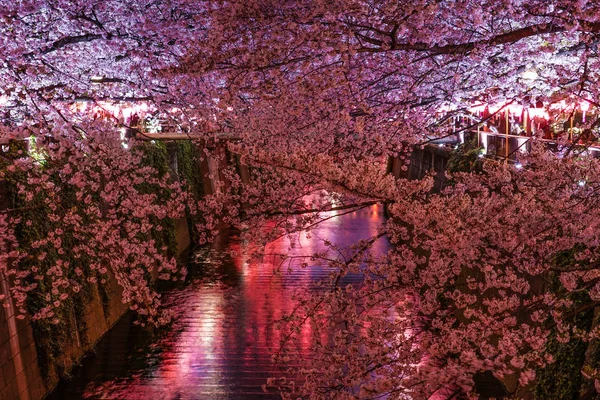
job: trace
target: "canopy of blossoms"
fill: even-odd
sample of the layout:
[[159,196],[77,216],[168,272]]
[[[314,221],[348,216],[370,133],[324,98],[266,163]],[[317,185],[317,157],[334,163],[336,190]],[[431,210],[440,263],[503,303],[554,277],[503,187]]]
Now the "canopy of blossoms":
[[[301,387],[281,386],[284,393],[323,398],[428,397],[444,391],[475,396],[475,377],[486,372],[502,380],[516,397],[536,379],[536,371],[554,361],[548,349],[549,342],[594,341],[600,333],[595,326],[578,326],[576,316],[596,308],[600,295],[598,196],[600,164],[585,151],[598,130],[600,3],[585,0],[411,1],[317,0],[313,1],[84,0],[2,0],[0,10],[0,133],[3,143],[33,137],[41,158],[26,157],[14,146],[2,155],[1,179],[11,182],[23,202],[0,212],[0,237],[12,260],[2,273],[12,276],[14,299],[21,308],[42,284],[53,287],[33,318],[53,318],[54,309],[86,281],[114,275],[124,289],[125,300],[155,323],[163,322],[157,294],[149,288],[149,274],[156,270],[165,278],[176,278],[184,271],[146,236],[163,218],[180,218],[187,211],[203,216],[197,227],[207,241],[220,223],[233,224],[261,241],[311,228],[331,208],[356,209],[377,202],[387,205],[390,217],[377,236],[387,235],[395,246],[382,257],[368,251],[375,238],[356,244],[348,261],[333,260],[330,290],[301,297],[297,311],[280,326],[291,342],[302,324],[327,327],[328,341],[315,334],[316,357],[299,370],[306,379]],[[476,118],[465,127],[473,129],[509,107],[512,113],[566,122],[577,118],[577,137],[556,137],[562,150],[552,154],[533,134],[531,154],[522,160],[526,168],[488,162],[475,171],[454,173],[443,193],[431,193],[431,180],[413,181],[391,177],[384,168],[388,157],[405,156],[412,148],[449,135],[448,120],[469,113]],[[142,103],[145,112],[195,138],[237,138],[225,143],[243,164],[253,167],[251,185],[243,184],[234,171],[225,171],[231,186],[197,202],[180,184],[141,164],[141,155],[123,145],[122,130]],[[28,207],[43,207],[53,225],[45,238],[20,244],[14,226],[27,226]],[[339,277],[360,270],[367,276],[360,287],[338,287]],[[33,262],[51,253],[57,263],[40,277]],[[324,190],[329,192],[306,209],[302,196]],[[55,201],[59,189],[77,200],[69,204]],[[147,193],[137,185],[149,181],[161,195]],[[280,361],[294,356],[282,342]],[[77,266],[64,262],[63,253],[82,261]],[[596,370],[586,372],[593,390]],[[487,114],[475,108],[488,105]],[[93,117],[102,108],[102,119]]]

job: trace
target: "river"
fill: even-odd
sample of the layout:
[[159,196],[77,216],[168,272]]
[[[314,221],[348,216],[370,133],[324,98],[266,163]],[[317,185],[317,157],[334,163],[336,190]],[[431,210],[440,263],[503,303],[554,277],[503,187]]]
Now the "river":
[[[252,257],[255,248],[252,243],[240,241],[236,236],[224,235],[210,248],[200,250],[193,255],[187,284],[164,293],[164,303],[174,314],[174,323],[157,334],[133,325],[132,315],[128,314],[98,343],[95,355],[85,358],[80,366],[73,370],[71,379],[62,381],[48,399],[142,399],[146,400],[173,399],[261,399],[280,398],[276,394],[263,392],[262,387],[268,377],[281,374],[271,362],[272,351],[279,343],[278,331],[270,324],[292,306],[291,294],[296,290],[304,288],[325,277],[330,272],[325,265],[310,265],[305,269],[281,261],[279,254],[296,256],[309,255],[325,249],[323,241],[328,241],[341,247],[375,235],[384,218],[382,206],[371,207],[343,215],[333,215],[314,229],[309,237],[302,235],[294,239],[290,250],[290,239],[281,239],[270,244],[265,250],[266,255],[260,258]],[[376,252],[384,252],[390,244],[384,239],[379,239],[374,246]],[[309,352],[308,329],[306,339],[299,344],[301,351]],[[349,277],[350,281],[361,277]]]

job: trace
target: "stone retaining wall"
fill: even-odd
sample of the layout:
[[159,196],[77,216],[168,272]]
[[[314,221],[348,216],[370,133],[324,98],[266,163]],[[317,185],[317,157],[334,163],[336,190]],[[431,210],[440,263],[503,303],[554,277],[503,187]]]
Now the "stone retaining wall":
[[[55,387],[61,377],[54,367],[49,370],[46,381],[42,376],[38,361],[32,325],[29,319],[16,319],[12,301],[7,301],[6,306],[0,312],[0,400],[36,400],[42,398]],[[91,293],[92,299],[86,302],[82,318],[85,329],[84,338],[77,329],[73,329],[73,342],[60,350],[62,354],[57,363],[66,372],[70,371],[86,353],[93,349],[96,344],[109,329],[124,315],[128,308],[126,304],[121,303],[120,288],[113,280],[107,284],[110,296],[105,306],[97,288]],[[185,251],[190,244],[190,239],[187,223],[184,219],[176,222],[176,235],[179,252]],[[8,282],[0,272],[0,294],[8,295]],[[73,321],[69,321],[69,325],[76,326]],[[0,262],[6,262],[6,259],[0,259]]]

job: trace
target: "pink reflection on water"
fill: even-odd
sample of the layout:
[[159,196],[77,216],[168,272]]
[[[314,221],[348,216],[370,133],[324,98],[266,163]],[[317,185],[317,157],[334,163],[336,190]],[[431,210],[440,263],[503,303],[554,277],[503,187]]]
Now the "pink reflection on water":
[[[152,346],[163,351],[150,351],[147,355],[147,367],[132,376],[126,376],[111,381],[88,385],[85,396],[106,399],[237,399],[266,398],[261,388],[267,378],[280,373],[270,360],[280,341],[280,333],[272,324],[293,306],[292,294],[296,290],[307,287],[330,272],[327,266],[310,263],[308,268],[300,268],[301,258],[294,258],[292,262],[282,264],[278,254],[293,256],[309,256],[316,252],[327,251],[332,256],[336,255],[324,243],[325,239],[341,248],[376,234],[383,221],[383,208],[372,207],[361,211],[332,217],[313,230],[309,239],[303,233],[292,239],[284,238],[269,244],[265,250],[268,255],[259,260],[250,257],[253,243],[232,242],[221,248],[217,245],[210,253],[208,259],[211,268],[224,276],[218,280],[211,275],[165,295],[165,301],[176,314],[174,327]],[[309,347],[316,330],[309,323],[302,327],[297,349],[301,354],[310,355]],[[379,240],[375,245],[376,251],[385,252],[389,246],[386,240]]]

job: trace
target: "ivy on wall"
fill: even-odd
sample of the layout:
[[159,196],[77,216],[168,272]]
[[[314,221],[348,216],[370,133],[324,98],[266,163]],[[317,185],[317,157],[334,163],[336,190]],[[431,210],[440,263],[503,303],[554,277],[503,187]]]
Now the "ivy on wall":
[[[203,180],[198,158],[198,152],[195,144],[190,141],[176,141],[177,151],[177,155],[178,173],[179,177],[187,187],[188,191],[192,194],[195,199],[200,199],[205,195],[204,191]],[[196,212],[188,208],[186,211],[190,236],[192,243],[198,243],[199,235],[196,225]]]
[[[105,285],[98,285],[102,279],[96,272],[89,269],[89,259],[85,257],[75,257],[68,251],[78,243],[72,232],[65,232],[62,238],[63,245],[60,250],[48,245],[30,252],[30,256],[19,260],[19,270],[30,271],[34,273],[22,278],[16,277],[16,283],[21,284],[20,280],[36,287],[29,292],[26,304],[28,315],[35,315],[52,300],[59,306],[48,319],[31,320],[31,324],[35,341],[39,366],[46,383],[51,382],[66,372],[65,348],[76,345],[85,346],[89,344],[86,325],[83,316],[86,306],[93,298],[93,291]],[[33,199],[36,206],[23,208],[21,212],[22,222],[14,227],[20,249],[30,249],[35,247],[34,243],[47,237],[49,233],[64,227],[61,221],[53,221],[49,219],[47,206],[42,205],[41,199]],[[49,272],[57,263],[69,262],[71,274],[64,278],[72,281],[77,280],[80,290],[71,296],[63,299],[55,297],[56,285],[51,279],[32,279],[47,276]],[[67,209],[75,208],[78,204],[73,192],[66,186],[61,186],[60,194],[54,200],[58,206]],[[24,203],[22,197],[17,194],[17,189],[9,181],[8,190],[11,195],[10,203],[14,209]],[[95,283],[76,275],[76,269],[81,270],[84,278],[96,277]],[[60,179],[56,177],[55,183],[59,183]]]
[[[567,343],[560,343],[553,336],[548,343],[548,349],[556,361],[542,369],[538,370],[535,389],[535,398],[540,400],[545,399],[568,400],[578,399],[583,379],[581,371],[584,364],[586,351],[588,347],[588,343],[581,340],[572,340]],[[574,322],[578,328],[589,332],[593,317],[593,309],[590,309],[585,312],[574,316]],[[574,307],[578,307],[590,300],[587,294],[581,293],[576,296]]]
[[[163,177],[170,172],[169,163],[169,158],[166,146],[164,142],[143,142],[139,147],[143,154],[141,165],[152,167],[158,171],[159,177]],[[177,244],[175,232],[175,225],[173,219],[169,218],[164,218],[161,220],[151,216],[151,221],[155,227],[160,227],[151,232],[152,239],[156,240],[157,248],[164,250],[169,257],[177,257]],[[159,186],[145,182],[138,185],[137,189],[142,193],[147,194],[155,194],[158,198],[158,202],[166,202],[171,194],[168,190],[162,190]]]
[[475,138],[460,145],[451,155],[448,161],[447,167],[447,171],[451,173],[456,172],[481,172],[481,161],[479,157],[482,154],[483,148],[479,147]]
[[[574,400],[580,398],[580,391],[584,380],[581,372],[584,365],[589,342],[578,339],[573,339],[566,343],[560,343],[553,334],[547,346],[555,361],[544,368],[540,368],[536,373],[536,382],[534,393],[536,399]],[[568,296],[573,302],[571,309],[576,310],[581,309],[583,311],[572,316],[570,322],[583,332],[590,332],[594,316],[594,309],[585,307],[593,302],[586,292],[574,292]],[[568,267],[577,263],[571,251],[565,251],[560,254],[555,261],[559,269]],[[553,292],[564,289],[559,282],[558,275],[549,276],[549,290]],[[598,362],[598,354],[592,356]]]
[[[11,277],[11,283],[30,287],[25,303],[25,309],[20,309],[19,317],[23,317],[25,312],[33,316],[49,304],[55,305],[51,311],[45,312],[50,318],[32,319],[31,324],[33,330],[40,369],[47,384],[55,382],[58,377],[65,375],[75,356],[68,349],[75,347],[87,347],[91,345],[84,315],[94,301],[101,301],[105,317],[109,316],[112,293],[107,281],[109,275],[99,273],[97,268],[89,268],[95,260],[83,252],[74,250],[81,243],[82,237],[64,225],[63,221],[49,218],[48,200],[51,196],[51,206],[66,211],[80,219],[82,224],[93,224],[98,215],[88,216],[82,200],[77,198],[74,186],[63,180],[59,173],[50,176],[54,189],[37,193],[34,198],[25,198],[25,194],[18,188],[28,177],[18,173],[2,175],[2,170],[10,164],[10,160],[26,156],[27,148],[25,142],[12,142],[8,153],[2,154],[6,162],[0,161],[0,179],[2,183],[4,207],[17,210],[21,221],[14,227],[19,251],[25,255],[16,260],[18,273]],[[154,240],[156,249],[169,257],[177,257],[178,250],[174,220],[168,217],[162,218],[150,216],[150,221],[153,228],[147,233],[138,233],[138,240]],[[198,199],[203,194],[202,181],[195,159],[196,147],[191,143],[185,142],[177,145],[177,155],[179,159],[181,175],[193,196]],[[140,152],[142,157],[140,167],[150,167],[157,172],[159,179],[170,173],[168,149],[164,143],[142,142],[130,151]],[[172,194],[169,189],[152,182],[144,181],[135,185],[135,189],[142,194],[155,195],[157,204],[166,204]],[[78,288],[75,294],[63,297],[56,288],[62,281]],[[37,243],[52,236],[58,230],[63,230],[60,236],[61,246],[53,246],[50,242],[38,247]],[[100,195],[92,195],[84,201],[100,210],[104,207]],[[60,279],[48,277],[56,272],[56,264],[62,265]],[[194,213],[188,212],[189,225],[195,229],[195,224],[191,220]],[[155,279],[146,271],[146,280],[151,283]],[[39,162],[41,168],[46,168],[42,157]],[[136,216],[130,216],[129,220],[135,224]],[[174,174],[169,178],[175,180]]]

